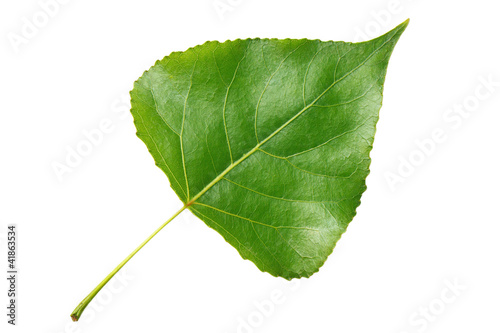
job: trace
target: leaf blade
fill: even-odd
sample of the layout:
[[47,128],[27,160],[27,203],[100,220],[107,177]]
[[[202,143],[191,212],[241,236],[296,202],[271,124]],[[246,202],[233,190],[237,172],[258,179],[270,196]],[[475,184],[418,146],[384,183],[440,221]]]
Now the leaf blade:
[[[407,22],[373,41],[356,44],[339,42],[254,39],[206,43],[181,53],[175,53],[158,62],[137,81],[132,92],[132,110],[140,138],[146,143],[157,164],[167,175],[175,192],[194,214],[219,233],[238,250],[242,257],[251,260],[262,270],[289,279],[312,275],[321,267],[354,216],[364,190],[370,163],[369,153],[372,147],[388,59]],[[177,125],[182,101],[177,95],[184,96],[180,134],[166,119]],[[155,98],[155,91],[161,91],[167,98]],[[191,75],[185,75],[191,65]]]

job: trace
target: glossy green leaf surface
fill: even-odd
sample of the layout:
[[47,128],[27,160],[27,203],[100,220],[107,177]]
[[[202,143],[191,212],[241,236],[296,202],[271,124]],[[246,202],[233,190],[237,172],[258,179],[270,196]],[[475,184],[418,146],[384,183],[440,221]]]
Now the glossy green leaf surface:
[[206,43],[181,52],[175,52],[155,64],[136,82],[131,94],[133,115],[139,138],[143,140],[157,164],[167,175],[172,188],[191,212],[224,237],[244,258],[253,261],[261,270],[287,279],[310,276],[321,267],[355,215],[369,171],[370,157],[382,96],[384,81],[389,58],[398,39],[407,26],[405,22],[388,33],[368,42],[354,43],[308,40],[253,39]]

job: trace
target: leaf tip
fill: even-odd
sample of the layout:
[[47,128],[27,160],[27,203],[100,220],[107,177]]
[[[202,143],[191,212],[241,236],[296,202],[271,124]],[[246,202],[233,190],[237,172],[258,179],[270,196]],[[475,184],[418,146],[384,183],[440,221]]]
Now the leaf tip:
[[407,19],[398,26],[397,27],[396,29],[402,30],[400,31],[402,32],[406,29],[410,22],[410,18]]
[[409,24],[410,20],[409,18],[403,22],[387,33],[384,35],[387,35],[392,34],[392,38],[399,39],[399,38],[403,33],[406,29]]

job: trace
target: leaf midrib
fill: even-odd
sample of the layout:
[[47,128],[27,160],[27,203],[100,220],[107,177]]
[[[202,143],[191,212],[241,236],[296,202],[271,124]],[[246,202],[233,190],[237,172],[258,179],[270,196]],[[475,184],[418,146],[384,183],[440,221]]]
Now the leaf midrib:
[[271,139],[283,129],[305,112],[315,105],[314,104],[339,82],[346,78],[362,66],[388,43],[398,34],[395,32],[394,34],[371,53],[357,66],[340,78],[335,81],[308,105],[303,108],[294,116],[282,125],[267,137],[261,141],[253,148],[241,157],[235,162],[232,163],[222,172],[208,184],[190,200],[188,196],[188,201],[185,205],[186,208],[193,204],[212,187],[222,179],[223,179],[225,175],[257,151],[267,142]]

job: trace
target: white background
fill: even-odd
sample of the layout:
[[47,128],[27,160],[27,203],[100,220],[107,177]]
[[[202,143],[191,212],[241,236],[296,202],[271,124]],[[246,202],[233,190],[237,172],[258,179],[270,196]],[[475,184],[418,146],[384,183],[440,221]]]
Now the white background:
[[[5,234],[7,223],[17,223],[19,231],[19,292],[18,327],[6,325],[6,280],[0,282],[1,331],[54,333],[89,332],[363,332],[389,333],[440,332],[499,332],[500,292],[500,247],[498,127],[500,123],[500,85],[484,86],[482,80],[500,81],[499,4],[493,0],[457,1],[404,0],[318,1],[220,0],[232,9],[219,14],[213,0],[187,1],[89,1],[66,0],[45,23],[40,2],[34,0],[2,1],[0,8],[0,98],[2,116],[0,122],[0,231],[2,271],[6,270]],[[126,265],[126,274],[94,302],[87,319],[73,325],[68,315],[98,282],[181,205],[142,142],[136,136],[126,97],[134,82],[151,64],[173,51],[181,51],[206,41],[252,37],[309,38],[352,41],[372,38],[391,29],[409,17],[411,22],[392,55],[386,80],[384,102],[373,151],[371,172],[358,214],[319,273],[297,285],[260,272],[251,262],[242,260],[234,248],[186,210]],[[104,118],[113,126],[89,154],[59,180],[53,168],[54,162],[65,163],[68,148],[73,149],[86,140],[83,132],[97,129]],[[415,142],[429,140],[437,129],[446,139],[427,147],[426,156]],[[36,16],[41,27],[28,38],[22,37],[22,28]],[[278,304],[269,307],[273,294],[281,294]],[[19,46],[11,43],[13,36],[26,39]],[[472,110],[462,117],[455,111],[460,107]],[[401,176],[391,187],[387,177]],[[417,162],[403,169],[402,160]],[[459,283],[459,290],[449,290],[449,284]]]

